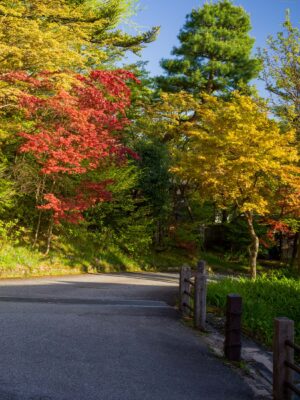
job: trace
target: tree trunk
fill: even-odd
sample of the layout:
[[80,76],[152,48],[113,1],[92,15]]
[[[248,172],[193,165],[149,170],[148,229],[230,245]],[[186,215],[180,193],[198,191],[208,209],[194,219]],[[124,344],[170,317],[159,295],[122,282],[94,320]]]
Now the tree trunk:
[[248,227],[248,231],[250,235],[251,241],[251,243],[249,247],[249,263],[251,272],[251,276],[254,280],[256,279],[257,259],[259,247],[259,240],[256,234],[253,224],[253,214],[250,212],[246,212],[245,215],[246,220]]
[[[50,250],[52,237],[54,221],[53,214],[53,212],[50,217],[50,221],[48,230],[47,239],[47,245],[45,255],[47,255],[48,254]],[[53,179],[51,187],[51,191],[52,193],[56,184],[56,180],[54,179]]]
[[[292,256],[290,262],[290,267],[295,267],[295,261],[297,256],[297,252],[299,243],[299,232],[296,232],[294,238],[293,243],[293,247]],[[299,271],[299,266],[298,269]]]
[[53,219],[53,215],[51,215],[51,216],[48,232],[47,242],[47,246],[46,250],[45,255],[48,255],[49,251],[50,251],[51,243],[53,228],[54,221]]
[[283,255],[283,237],[282,232],[279,232],[279,259],[280,261],[284,261],[283,258],[284,258]]
[[[44,192],[46,180],[46,176],[44,174],[43,177],[41,181],[39,183],[37,187],[36,194],[36,204],[37,206],[40,202],[42,198]],[[33,248],[35,247],[37,243],[40,230],[41,222],[42,212],[43,211],[39,210],[37,225],[35,233],[34,241],[32,246]]]
[[222,224],[226,224],[228,221],[228,211],[225,209],[223,209],[222,212]]
[[42,212],[40,209],[39,213],[37,225],[35,233],[34,241],[32,246],[34,249],[37,243],[40,229],[41,221]]
[[183,197],[188,213],[190,218],[192,222],[194,222],[194,218],[191,207],[190,206],[189,202],[184,193]]
[[300,235],[298,232],[298,238],[297,253],[297,268],[299,275],[300,273]]
[[157,221],[156,227],[155,238],[155,245],[156,247],[161,245],[162,243],[162,239],[163,235],[162,230],[162,225],[160,221]]

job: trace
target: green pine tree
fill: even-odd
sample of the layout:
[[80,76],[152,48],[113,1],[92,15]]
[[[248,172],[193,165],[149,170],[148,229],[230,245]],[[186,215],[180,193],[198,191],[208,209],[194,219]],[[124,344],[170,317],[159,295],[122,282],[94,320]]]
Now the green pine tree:
[[158,86],[164,90],[174,92],[184,90],[194,94],[201,92],[212,93],[228,92],[239,89],[244,89],[250,81],[258,75],[261,64],[259,60],[250,56],[255,40],[249,36],[251,25],[249,16],[242,7],[235,6],[228,0],[222,0],[216,3],[206,3],[203,7],[193,10],[188,16],[185,24],[178,37],[180,44],[171,51],[175,58],[162,60],[161,65],[167,74],[157,78]]

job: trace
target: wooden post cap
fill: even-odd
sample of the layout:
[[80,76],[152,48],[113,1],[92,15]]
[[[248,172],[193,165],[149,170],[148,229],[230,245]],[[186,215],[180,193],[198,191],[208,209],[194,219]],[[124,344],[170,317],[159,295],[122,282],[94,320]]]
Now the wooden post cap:
[[203,274],[206,272],[206,262],[204,260],[200,260],[197,264],[197,271]]

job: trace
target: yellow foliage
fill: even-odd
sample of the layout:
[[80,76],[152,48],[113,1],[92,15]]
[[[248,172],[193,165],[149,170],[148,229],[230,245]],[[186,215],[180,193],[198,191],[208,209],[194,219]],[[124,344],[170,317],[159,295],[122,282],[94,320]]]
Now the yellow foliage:
[[179,94],[166,94],[162,96],[163,103],[156,105],[152,110],[151,118],[156,117],[156,126],[151,129],[163,139],[167,138],[174,161],[173,172],[179,175],[182,179],[195,183],[201,192],[203,199],[211,200],[220,208],[235,206],[242,212],[250,212],[262,215],[268,213],[273,204],[276,191],[280,185],[289,184],[298,180],[300,170],[296,165],[298,157],[295,141],[295,135],[294,131],[281,132],[278,123],[269,117],[266,105],[260,101],[235,93],[230,101],[204,95],[202,105],[185,92]]
[[[182,156],[178,155],[179,164],[178,171],[182,176],[191,178],[199,184],[205,196],[211,199],[222,208],[233,204],[242,212],[249,211],[260,214],[265,214],[269,212],[274,193],[278,186],[286,182],[287,176],[291,177],[290,165],[296,163],[298,158],[295,142],[295,135],[293,131],[282,133],[277,123],[269,118],[265,104],[255,101],[249,97],[236,93],[230,102],[206,96],[199,112],[199,118],[197,134],[192,136],[189,151],[185,152]],[[299,168],[295,170],[295,177],[299,173]]]
[[112,42],[120,40],[120,34],[113,31],[129,7],[133,0],[102,0],[98,1],[92,0],[81,1],[63,0],[54,0],[48,1],[42,0],[18,1],[3,0],[0,6],[0,73],[15,70],[28,70],[32,72],[43,70],[53,71],[71,69],[78,71],[85,68],[87,64],[95,66],[99,66],[110,57],[111,53],[109,46]]

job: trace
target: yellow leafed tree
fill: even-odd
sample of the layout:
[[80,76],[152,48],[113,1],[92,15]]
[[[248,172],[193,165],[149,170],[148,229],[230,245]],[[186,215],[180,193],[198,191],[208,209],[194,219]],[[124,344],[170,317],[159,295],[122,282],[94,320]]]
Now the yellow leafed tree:
[[256,263],[259,246],[259,239],[255,231],[253,221],[255,215],[263,216],[268,214],[271,210],[275,201],[276,190],[283,184],[288,185],[298,180],[300,170],[295,166],[298,159],[297,151],[294,144],[295,136],[293,131],[282,133],[276,121],[272,120],[268,115],[266,104],[260,101],[235,93],[230,101],[206,95],[201,105],[189,95],[183,92],[179,94],[163,94],[163,101],[155,106],[152,111],[157,128],[153,130],[164,139],[168,138],[173,156],[173,172],[190,182],[194,182],[201,192],[202,199],[212,201],[221,209],[235,208],[246,220],[251,241],[249,249],[252,278],[256,278]]

